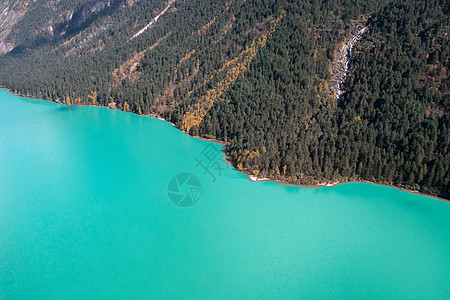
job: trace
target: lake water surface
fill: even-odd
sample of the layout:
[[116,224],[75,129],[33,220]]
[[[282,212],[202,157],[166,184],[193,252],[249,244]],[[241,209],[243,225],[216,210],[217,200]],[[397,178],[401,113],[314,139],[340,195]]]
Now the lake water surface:
[[450,203],[404,192],[393,188],[360,183],[343,184],[330,188],[303,188],[268,182],[252,182],[243,174],[227,166],[217,145],[189,137],[166,122],[105,108],[67,106],[39,100],[20,98],[0,89],[0,299],[15,299],[77,299],[232,298],[381,298],[446,298],[450,293]]

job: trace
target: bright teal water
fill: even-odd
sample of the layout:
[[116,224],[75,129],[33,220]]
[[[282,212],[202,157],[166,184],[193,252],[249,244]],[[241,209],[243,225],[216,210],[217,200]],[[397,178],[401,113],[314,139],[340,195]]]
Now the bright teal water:
[[[38,100],[22,99],[0,90],[0,297],[9,299],[64,298],[94,299],[185,298],[297,298],[301,297],[396,298],[446,298],[450,293],[450,204],[386,187],[357,183],[328,188],[311,189],[280,185],[272,182],[251,182],[242,174],[228,167],[215,181],[198,166],[195,158],[204,158],[201,153],[210,143],[190,138],[167,123],[154,119],[102,108],[65,106]],[[201,199],[191,208],[179,208],[169,201],[167,190],[171,178],[182,171],[196,175],[203,187]]]

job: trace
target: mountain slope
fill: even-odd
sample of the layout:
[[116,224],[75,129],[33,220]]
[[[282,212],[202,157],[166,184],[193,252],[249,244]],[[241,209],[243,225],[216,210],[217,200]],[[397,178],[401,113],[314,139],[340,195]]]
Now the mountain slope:
[[[73,104],[97,104],[142,114],[153,114],[162,116],[191,134],[228,141],[227,152],[236,167],[254,175],[280,179],[294,183],[314,183],[326,181],[368,180],[398,185],[420,190],[449,198],[449,178],[448,41],[448,2],[435,0],[427,6],[421,1],[346,1],[292,1],[246,0],[134,1],[110,0],[50,1],[30,2],[24,15],[8,28],[3,41],[13,46],[8,53],[0,57],[0,84],[22,94]],[[338,100],[333,96],[334,63],[343,44],[359,27],[371,25],[356,45],[346,81],[342,86],[344,93]]]

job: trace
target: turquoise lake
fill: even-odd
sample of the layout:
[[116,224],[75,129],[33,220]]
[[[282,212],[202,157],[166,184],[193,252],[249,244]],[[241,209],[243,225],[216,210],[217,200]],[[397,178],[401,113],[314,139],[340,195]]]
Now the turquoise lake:
[[[0,89],[0,299],[199,299],[362,298],[366,299],[395,298],[443,299],[450,296],[450,203],[381,186],[361,183],[352,183],[320,188],[304,188],[269,182],[251,182],[246,176],[227,165],[217,145],[190,137],[163,121],[104,108],[67,106],[40,100],[20,98]],[[182,196],[192,194],[188,207],[176,206]],[[191,185],[181,185],[184,174],[189,174]]]

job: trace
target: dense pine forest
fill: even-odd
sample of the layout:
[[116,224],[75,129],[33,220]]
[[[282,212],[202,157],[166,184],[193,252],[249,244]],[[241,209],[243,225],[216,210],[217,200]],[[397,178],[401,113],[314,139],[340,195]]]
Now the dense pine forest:
[[[311,184],[326,182],[364,180],[399,186],[450,199],[450,144],[449,83],[448,76],[450,53],[448,38],[450,26],[448,1],[390,0],[340,0],[328,1],[306,0],[232,0],[228,1],[172,0],[77,0],[43,1],[25,1],[20,10],[24,15],[9,28],[3,44],[11,45],[12,50],[0,56],[0,84],[17,93],[69,104],[100,105],[144,115],[160,115],[190,134],[225,141],[227,155],[236,168],[256,176],[282,180],[290,183]],[[353,49],[347,77],[341,85],[342,93],[338,98],[331,88],[333,76],[338,72],[334,66],[340,50],[355,30],[367,25],[367,30]]]

